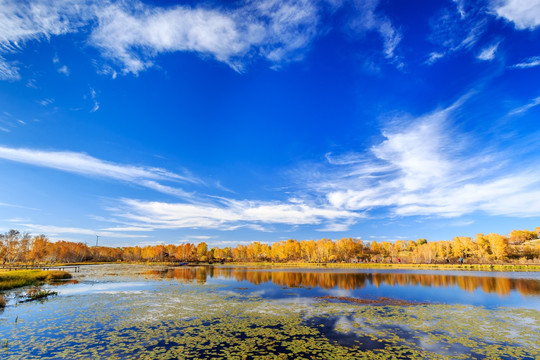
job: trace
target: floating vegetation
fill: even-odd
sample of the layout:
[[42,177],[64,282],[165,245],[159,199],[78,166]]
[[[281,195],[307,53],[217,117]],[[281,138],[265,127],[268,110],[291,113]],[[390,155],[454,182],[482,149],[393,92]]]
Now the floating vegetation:
[[5,307],[7,303],[7,301],[5,297],[5,295],[1,294],[0,295],[0,309]]
[[49,290],[45,290],[38,288],[33,288],[29,289],[26,294],[26,301],[32,301],[46,298],[53,295],[58,295],[58,293],[54,291]]
[[427,305],[427,303],[418,302],[405,300],[401,299],[397,299],[385,297],[380,297],[377,299],[362,299],[349,297],[335,296],[321,296],[316,299],[327,300],[334,300],[358,304],[371,305],[383,305],[404,306],[423,305]]
[[[17,305],[18,324],[0,316],[0,339],[9,339],[9,351],[0,348],[0,357],[7,359],[34,358],[49,359],[125,358],[151,359],[449,359],[489,358],[494,359],[536,359],[540,357],[540,348],[537,335],[540,331],[540,316],[538,310],[513,308],[486,309],[480,306],[429,304],[411,304],[373,303],[369,306],[353,301],[317,301],[307,298],[266,299],[249,292],[236,293],[229,288],[207,284],[153,281],[148,291],[135,293],[93,293],[82,295],[56,297],[38,307],[30,303]],[[337,297],[325,300],[342,300]]]

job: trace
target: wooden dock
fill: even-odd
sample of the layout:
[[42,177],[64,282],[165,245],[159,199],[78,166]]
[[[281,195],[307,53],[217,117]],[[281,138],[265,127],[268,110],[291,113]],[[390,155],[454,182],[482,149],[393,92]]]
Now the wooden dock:
[[12,271],[10,270],[58,270],[65,271],[80,272],[80,266],[76,265],[66,265],[56,266],[36,265],[0,265],[0,269]]

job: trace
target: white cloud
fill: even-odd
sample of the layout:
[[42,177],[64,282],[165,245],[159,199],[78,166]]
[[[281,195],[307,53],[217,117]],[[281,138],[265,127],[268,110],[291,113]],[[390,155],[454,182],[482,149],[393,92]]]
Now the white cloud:
[[149,236],[145,235],[133,234],[128,234],[116,232],[104,231],[97,229],[91,229],[72,227],[65,227],[50,225],[24,224],[19,224],[25,227],[25,231],[36,234],[46,234],[52,237],[56,237],[63,234],[90,235],[94,236],[96,235],[113,238],[145,238]]
[[499,43],[496,43],[492,45],[485,48],[477,55],[477,59],[484,61],[490,61],[494,59],[499,45]]
[[[146,4],[137,0],[116,1],[112,0],[91,0],[82,2],[75,0],[45,0],[25,1],[5,0],[0,5],[0,55],[12,54],[24,48],[26,42],[46,40],[52,37],[84,30],[88,35],[88,44],[99,49],[104,57],[113,61],[122,72],[136,74],[154,65],[155,58],[161,54],[175,52],[190,52],[225,63],[237,71],[243,71],[246,65],[257,59],[266,59],[274,69],[287,63],[301,60],[316,37],[329,29],[321,29],[320,20],[328,9],[334,11],[345,3],[333,4],[323,1],[297,0],[271,0],[232,2],[219,5],[197,4],[193,6],[181,5],[163,7]],[[379,0],[354,1],[358,17],[356,27],[360,32],[375,31],[383,38],[383,55],[400,66],[400,62],[395,50],[401,39],[401,34],[385,16],[374,13]],[[16,80],[20,77],[17,66],[0,57],[0,79]],[[98,71],[116,77],[117,71],[109,65],[100,65]],[[67,75],[69,68],[60,66],[59,71]],[[60,59],[55,55],[52,61],[58,64]]]
[[353,1],[356,9],[356,17],[351,25],[353,29],[359,32],[377,31],[383,40],[383,51],[386,58],[394,61],[399,67],[402,66],[398,56],[395,54],[395,50],[402,39],[402,35],[393,25],[387,17],[376,12],[377,7],[379,4],[379,0],[362,0],[358,1]]
[[444,58],[445,54],[443,53],[437,52],[433,52],[429,54],[429,58],[427,59],[425,63],[429,65],[433,64],[434,63],[439,60],[439,59]]
[[509,112],[509,115],[515,115],[524,113],[530,109],[536,106],[540,105],[540,97],[538,97],[533,99],[532,99],[529,103],[523,106],[517,108]]
[[266,0],[258,2],[248,2],[244,5],[234,9],[212,9],[201,7],[195,8],[180,6],[169,8],[150,7],[134,1],[125,6],[121,3],[114,3],[97,10],[98,25],[93,31],[90,38],[91,43],[101,49],[104,55],[121,63],[125,72],[137,73],[151,66],[153,57],[160,53],[183,51],[193,52],[212,57],[227,64],[240,72],[251,57],[262,56],[276,65],[301,58],[301,51],[305,50],[317,33],[318,16],[316,7],[312,2],[304,0],[279,1],[275,0]]
[[158,229],[204,228],[208,229],[233,230],[242,227],[254,227],[261,231],[260,224],[305,225],[316,225],[330,222],[337,223],[341,221],[350,225],[361,215],[347,210],[338,210],[331,207],[319,207],[297,202],[289,203],[223,199],[219,204],[202,204],[170,203],[129,199],[121,199],[122,206],[112,209],[118,216],[130,222],[132,226],[150,227]]
[[64,65],[65,66],[60,67],[57,71],[62,74],[66,75],[64,76],[69,76],[70,74],[70,72],[68,68]]
[[[80,9],[88,7],[75,0],[58,0],[53,2],[45,0],[27,1],[21,0],[17,1],[8,0],[0,2],[0,51],[3,55],[14,53],[22,49],[27,41],[48,39],[52,36],[62,35],[73,31],[82,24],[82,18],[86,12]],[[4,57],[0,55],[0,80],[16,80],[20,79],[18,68],[13,62],[8,62]]]
[[19,80],[20,76],[18,71],[18,67],[6,61],[5,57],[0,56],[0,80]]
[[[262,56],[276,66],[291,61],[299,60],[318,33],[319,11],[318,4],[307,0],[277,0],[249,1],[229,7],[210,8],[206,5],[161,7],[148,5],[136,0],[120,1],[107,0],[82,2],[74,0],[51,1],[47,0],[25,1],[6,0],[0,3],[0,52],[13,53],[21,50],[28,41],[37,41],[76,31],[83,27],[90,28],[89,44],[99,48],[104,56],[117,62],[124,72],[137,73],[153,65],[153,60],[158,54],[179,51],[188,51],[211,57],[239,71],[254,58]],[[0,57],[0,79],[19,79],[18,69]],[[53,62],[58,63],[58,56],[54,55]]]
[[348,165],[357,163],[362,162],[362,158],[361,154],[350,152],[351,153],[342,154],[344,155],[335,156],[331,153],[329,153],[325,154],[325,157],[328,162],[329,163],[333,165]]
[[540,0],[491,0],[491,7],[498,17],[502,17],[508,21],[513,23],[516,29],[523,30],[527,29],[532,30],[540,26]]
[[82,6],[77,1],[61,0],[53,2],[40,0],[34,1],[11,1],[7,0],[0,3],[0,49],[7,51],[12,51],[20,49],[26,41],[42,38],[48,39],[53,35],[59,35],[72,31]]
[[123,206],[115,206],[109,209],[122,219],[121,226],[114,228],[106,228],[106,230],[139,231],[150,231],[154,229],[202,228],[230,230],[242,227],[262,231],[267,230],[262,226],[266,224],[305,225],[323,224],[330,231],[344,230],[362,216],[354,211],[340,210],[324,204],[320,206],[311,205],[299,199],[292,199],[287,202],[273,202],[238,200],[213,197],[212,204],[202,202],[199,195],[188,193],[181,189],[162,184],[161,181],[183,181],[200,184],[199,179],[185,175],[179,175],[163,169],[119,164],[98,159],[82,153],[50,151],[14,148],[0,146],[0,159],[8,160],[43,167],[55,169],[81,175],[123,181],[127,182],[186,199],[194,203],[170,203],[124,199],[118,202]]
[[456,9],[445,8],[430,20],[431,32],[428,39],[437,46],[437,50],[430,52],[428,59],[425,63],[430,65],[445,57],[458,52],[470,50],[478,42],[485,31],[487,26],[487,21],[480,9],[465,9],[464,2],[458,1],[453,1],[458,5]]
[[98,159],[83,153],[64,151],[49,151],[19,148],[12,148],[0,146],[0,159],[8,160],[42,167],[51,168],[81,175],[124,181],[139,185],[169,194],[189,197],[189,194],[180,189],[177,189],[158,183],[157,180],[168,181],[181,181],[199,184],[200,180],[188,175],[181,175],[170,172],[163,169],[120,164]]
[[99,108],[100,107],[98,102],[96,98],[97,96],[96,92],[93,88],[89,89],[91,90],[90,95],[91,93],[91,98],[93,102],[93,106],[90,112],[96,112]]
[[[540,171],[535,158],[531,159],[529,164],[522,162],[519,167],[514,167],[511,154],[493,150],[484,146],[480,152],[467,134],[457,132],[451,125],[453,114],[460,109],[461,101],[449,107],[414,119],[399,119],[389,128],[383,131],[384,140],[371,148],[371,157],[367,154],[363,161],[341,162],[332,160],[325,168],[310,174],[304,181],[308,188],[324,196],[333,207],[356,212],[377,210],[383,213],[400,216],[423,216],[456,217],[478,211],[493,215],[528,217],[538,216],[540,212]],[[538,98],[518,111],[524,111],[540,103]]]
[[527,59],[523,62],[519,63],[516,64],[511,66],[513,68],[517,68],[521,69],[534,67],[539,66],[540,66],[540,56],[534,56],[536,57],[531,57]]
[[55,101],[53,100],[55,99],[48,98],[38,101],[39,104],[43,106],[46,106],[51,104]]

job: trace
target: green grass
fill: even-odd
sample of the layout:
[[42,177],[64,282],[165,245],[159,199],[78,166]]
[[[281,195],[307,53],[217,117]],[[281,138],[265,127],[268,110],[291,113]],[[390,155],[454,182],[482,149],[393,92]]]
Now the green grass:
[[45,281],[48,281],[62,279],[68,279],[72,277],[70,273],[63,271],[54,271],[32,270],[16,270],[14,271],[0,271],[0,290],[6,290],[31,285],[35,285]]

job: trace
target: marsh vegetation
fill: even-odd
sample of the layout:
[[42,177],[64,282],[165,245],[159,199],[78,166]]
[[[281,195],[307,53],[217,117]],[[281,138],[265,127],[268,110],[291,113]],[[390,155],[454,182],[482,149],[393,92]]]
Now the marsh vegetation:
[[135,265],[84,266],[76,276],[77,283],[54,287],[58,295],[43,302],[8,305],[0,318],[0,341],[9,345],[0,349],[2,358],[84,359],[90,358],[131,359],[182,359],[201,358],[224,359],[466,359],[472,358],[509,359],[537,359],[540,355],[537,334],[540,330],[539,273],[425,273],[414,271],[315,270],[253,269],[230,267],[152,267]]

